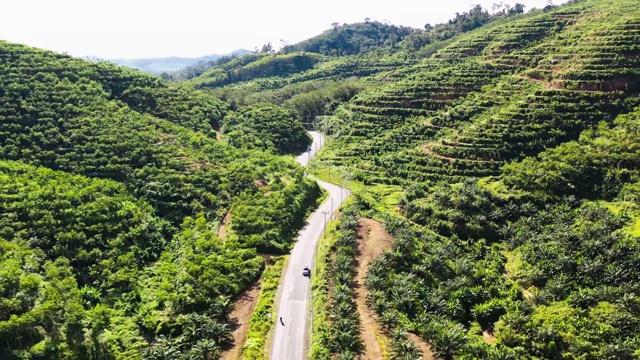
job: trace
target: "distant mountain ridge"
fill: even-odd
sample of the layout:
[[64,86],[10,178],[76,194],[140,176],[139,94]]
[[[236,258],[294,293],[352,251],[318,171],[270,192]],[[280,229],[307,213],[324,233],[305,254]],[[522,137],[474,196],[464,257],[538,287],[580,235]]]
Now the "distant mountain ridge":
[[169,57],[141,58],[134,58],[132,59],[126,58],[104,59],[119,65],[137,69],[147,73],[158,75],[164,72],[174,72],[196,64],[200,62],[213,61],[223,56],[237,54],[242,55],[250,52],[244,49],[239,49],[227,54],[212,54],[194,58],[173,56]]

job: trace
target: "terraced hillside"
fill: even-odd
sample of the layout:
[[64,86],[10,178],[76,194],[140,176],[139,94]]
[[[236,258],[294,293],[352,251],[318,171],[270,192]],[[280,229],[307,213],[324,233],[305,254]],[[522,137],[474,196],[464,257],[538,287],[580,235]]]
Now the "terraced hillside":
[[340,164],[348,164],[345,159],[355,157],[361,159],[355,167],[357,177],[366,181],[402,183],[406,180],[459,180],[468,176],[484,176],[498,174],[502,165],[510,161],[538,154],[545,149],[577,138],[581,131],[602,121],[611,122],[618,114],[630,111],[638,101],[637,95],[640,87],[640,10],[635,1],[587,1],[547,12],[539,12],[497,25],[481,28],[461,38],[415,66],[377,75],[378,87],[360,93],[337,111],[331,127],[338,139],[333,144],[333,152],[326,154],[325,159]]
[[290,85],[312,80],[342,79],[355,76],[367,76],[385,71],[394,70],[413,62],[412,60],[401,57],[383,56],[347,56],[336,58],[313,53],[294,53],[286,55],[266,54],[250,54],[213,68],[199,76],[185,82],[185,84],[200,89],[218,88],[225,86],[238,87],[253,91],[261,91],[277,89]]
[[280,55],[265,53],[258,53],[254,54],[250,54],[240,57],[230,58],[228,62],[223,62],[199,76],[186,82],[197,88],[213,88],[238,83],[250,81],[254,79],[284,76],[301,72],[313,68],[314,64],[322,59],[323,55],[312,53],[295,53],[284,55]]

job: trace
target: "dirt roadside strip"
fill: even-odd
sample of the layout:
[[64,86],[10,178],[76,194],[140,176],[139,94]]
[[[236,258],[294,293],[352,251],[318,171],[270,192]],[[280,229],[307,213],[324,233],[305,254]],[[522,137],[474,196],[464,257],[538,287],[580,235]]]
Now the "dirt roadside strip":
[[[361,335],[364,345],[364,351],[360,359],[389,359],[388,347],[389,345],[389,340],[386,335],[381,332],[377,322],[377,316],[366,304],[367,290],[365,286],[366,275],[371,262],[392,246],[394,238],[386,231],[383,224],[377,221],[366,218],[360,218],[359,222],[357,255],[358,253],[358,267],[355,281],[356,285],[355,295],[357,307],[361,323]],[[422,350],[423,355],[422,360],[432,360],[434,357],[430,347],[426,342],[414,334],[407,334],[408,338],[412,341]]]
[[221,354],[220,360],[234,360],[239,359],[245,341],[245,337],[249,326],[249,322],[257,303],[260,290],[260,280],[254,284],[254,285],[239,296],[234,303],[234,309],[228,318],[235,324],[235,329],[232,334],[234,343],[233,347]]
[[365,286],[365,281],[367,272],[372,261],[380,255],[387,249],[390,248],[393,242],[393,237],[387,233],[382,224],[371,219],[365,218],[360,218],[359,222],[357,255],[358,253],[358,267],[355,281],[356,285],[355,294],[355,298],[361,324],[360,329],[364,347],[363,359],[388,359],[389,355],[387,349],[389,342],[386,336],[381,333],[374,312],[367,307],[366,302],[367,290]]

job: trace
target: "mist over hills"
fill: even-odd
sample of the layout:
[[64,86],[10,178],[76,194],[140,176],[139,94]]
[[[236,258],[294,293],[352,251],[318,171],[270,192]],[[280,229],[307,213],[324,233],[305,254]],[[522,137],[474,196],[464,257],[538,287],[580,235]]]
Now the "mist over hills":
[[169,57],[139,58],[122,58],[104,59],[106,60],[119,65],[137,69],[150,74],[158,75],[164,72],[174,72],[199,63],[209,61],[213,61],[221,57],[231,55],[243,55],[249,53],[249,51],[244,49],[239,49],[227,54],[212,54],[194,58],[173,56]]

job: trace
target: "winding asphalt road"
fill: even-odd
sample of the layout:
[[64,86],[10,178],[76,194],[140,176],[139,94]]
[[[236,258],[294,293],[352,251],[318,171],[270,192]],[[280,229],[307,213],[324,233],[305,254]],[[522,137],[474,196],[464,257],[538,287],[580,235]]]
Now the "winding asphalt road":
[[[339,208],[341,199],[344,201],[350,193],[347,189],[318,180],[319,185],[327,191],[330,196],[307,220],[307,225],[300,231],[298,239],[290,255],[288,266],[282,284],[278,316],[276,320],[276,329],[271,354],[271,360],[304,360],[306,356],[306,348],[307,322],[309,314],[310,284],[310,278],[302,276],[302,271],[305,266],[312,267],[317,243],[323,233],[325,224],[333,213]],[[313,138],[313,143],[307,151],[296,158],[297,162],[304,166],[324,144],[324,137],[318,132],[309,132]]]

